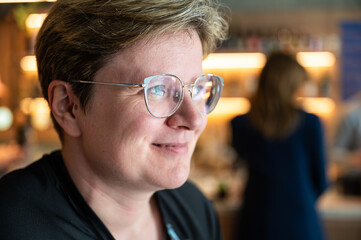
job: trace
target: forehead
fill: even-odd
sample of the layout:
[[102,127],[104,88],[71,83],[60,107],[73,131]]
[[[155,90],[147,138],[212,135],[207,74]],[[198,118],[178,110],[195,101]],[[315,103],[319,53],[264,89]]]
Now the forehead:
[[122,82],[137,83],[146,77],[164,73],[176,75],[181,78],[193,78],[202,74],[202,46],[199,37],[195,31],[181,31],[177,33],[159,35],[148,39],[141,40],[131,47],[122,50],[115,54],[103,68],[99,70],[95,77],[97,80],[97,75],[107,76],[108,81],[119,81],[121,79]]

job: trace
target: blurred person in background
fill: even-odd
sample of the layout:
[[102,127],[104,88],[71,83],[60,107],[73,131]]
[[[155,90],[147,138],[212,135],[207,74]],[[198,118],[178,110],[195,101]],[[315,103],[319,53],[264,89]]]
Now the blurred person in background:
[[261,72],[257,91],[251,100],[251,108],[249,113],[236,117],[231,121],[232,133],[232,143],[240,158],[246,162],[249,174],[243,198],[238,225],[237,239],[248,240],[306,240],[319,240],[324,238],[321,224],[315,208],[315,203],[317,199],[327,187],[327,182],[325,168],[325,154],[323,132],[320,120],[317,116],[304,112],[298,105],[296,100],[302,88],[308,77],[304,68],[297,62],[293,56],[283,53],[272,53]]
[[217,43],[226,38],[227,24],[217,1],[207,0],[135,0],[94,1],[90,0],[58,0],[53,5],[38,35],[36,49],[39,77],[44,97],[49,103],[54,123],[62,144],[62,149],[46,155],[26,168],[9,173],[0,180],[0,240],[39,239],[113,239],[182,240],[186,239],[207,240],[220,240],[222,236],[216,213],[209,200],[191,183],[187,181],[190,168],[190,160],[198,138],[206,126],[207,116],[214,108],[221,94],[223,80],[215,75],[204,75],[202,69],[202,59],[216,47]]

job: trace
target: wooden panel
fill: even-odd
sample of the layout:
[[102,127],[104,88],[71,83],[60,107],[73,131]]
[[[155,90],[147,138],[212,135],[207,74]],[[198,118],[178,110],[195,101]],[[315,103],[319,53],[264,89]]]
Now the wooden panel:
[[24,77],[19,64],[20,60],[25,54],[26,45],[26,41],[25,32],[19,28],[13,16],[11,11],[4,19],[0,21],[0,73],[2,81],[8,88],[8,96],[1,100],[4,105],[10,106],[11,109],[15,109],[17,107],[19,99],[21,82]]

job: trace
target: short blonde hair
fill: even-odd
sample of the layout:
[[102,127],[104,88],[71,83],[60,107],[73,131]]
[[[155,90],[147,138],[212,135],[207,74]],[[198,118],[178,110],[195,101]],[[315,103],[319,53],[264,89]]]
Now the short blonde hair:
[[[218,44],[227,37],[228,24],[222,7],[217,0],[96,0],[58,0],[53,5],[39,32],[35,48],[38,66],[39,79],[44,97],[48,99],[48,87],[51,81],[55,79],[66,81],[77,79],[92,80],[96,72],[105,65],[108,59],[120,50],[131,46],[140,40],[164,33],[175,33],[181,30],[195,30],[198,34],[202,43],[204,57],[214,50]],[[73,84],[74,93],[78,96],[84,111],[91,94],[92,85],[81,85]],[[60,127],[54,122],[58,131]]]

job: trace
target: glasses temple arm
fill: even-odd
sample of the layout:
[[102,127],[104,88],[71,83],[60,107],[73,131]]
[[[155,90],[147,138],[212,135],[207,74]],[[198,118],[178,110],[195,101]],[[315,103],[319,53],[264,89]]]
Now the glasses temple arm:
[[144,84],[135,84],[119,83],[103,82],[95,81],[79,80],[71,80],[68,82],[81,83],[93,84],[110,85],[122,86],[135,87],[145,87]]

